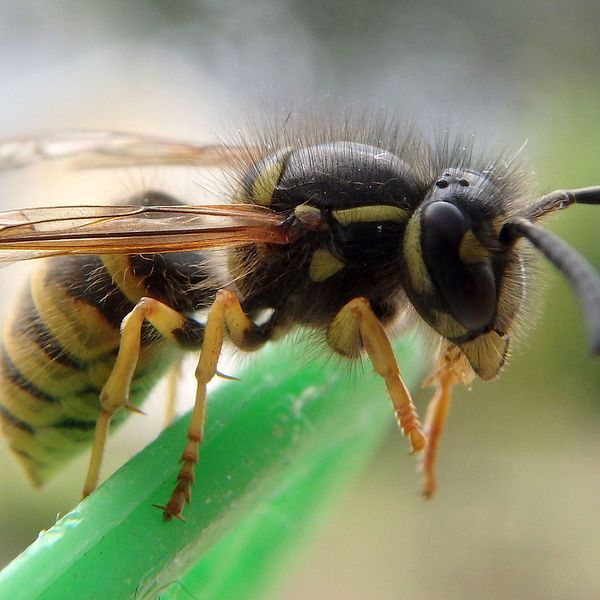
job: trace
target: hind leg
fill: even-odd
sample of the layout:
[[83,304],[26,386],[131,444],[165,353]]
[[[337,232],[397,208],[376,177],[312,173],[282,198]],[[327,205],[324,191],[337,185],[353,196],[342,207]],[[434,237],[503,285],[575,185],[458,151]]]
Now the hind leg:
[[101,410],[97,420],[89,466],[82,494],[83,498],[88,496],[97,486],[101,464],[111,419],[116,411],[123,408],[139,413],[141,411],[129,403],[129,390],[140,353],[142,324],[146,321],[150,322],[163,337],[178,346],[188,348],[201,346],[204,332],[204,325],[183,315],[154,299],[143,297],[124,319],[121,326],[121,339],[117,358],[112,371],[101,392],[100,398]]

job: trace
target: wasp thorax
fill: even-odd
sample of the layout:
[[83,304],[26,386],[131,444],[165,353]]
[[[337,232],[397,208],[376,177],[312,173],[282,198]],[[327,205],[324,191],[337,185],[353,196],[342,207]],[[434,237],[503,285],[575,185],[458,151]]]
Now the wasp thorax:
[[325,210],[367,206],[392,205],[407,208],[414,204],[422,185],[416,175],[406,162],[384,149],[360,143],[345,141],[336,141],[297,148],[284,148],[251,165],[242,182],[242,191],[251,202],[279,210],[286,210],[301,205],[309,205]]
[[511,323],[518,308],[517,304],[508,311],[504,288],[504,275],[512,259],[501,245],[493,223],[498,217],[498,202],[490,202],[497,190],[497,184],[492,178],[469,170],[452,169],[445,172],[435,181],[422,204],[412,217],[407,228],[404,245],[408,275],[407,290],[413,304],[422,317],[440,334],[463,350],[475,371],[481,378],[488,379],[496,375],[503,364],[508,346],[507,326]]
[[[255,281],[260,277],[263,290],[273,285],[269,298],[279,297],[280,312],[296,320],[301,311],[304,324],[315,326],[330,322],[345,304],[358,297],[366,298],[377,316],[386,324],[394,319],[406,299],[401,282],[402,266],[398,248],[410,215],[423,199],[427,186],[414,168],[390,151],[371,145],[341,140],[282,150],[251,165],[242,181],[242,187],[246,200],[265,206],[283,217],[291,243],[283,248],[269,247],[264,251],[259,265],[255,260],[252,275],[253,288],[249,290],[246,306],[258,304]],[[310,298],[310,310],[303,299],[302,306],[295,306],[298,298]],[[245,282],[238,280],[237,286],[242,288]]]

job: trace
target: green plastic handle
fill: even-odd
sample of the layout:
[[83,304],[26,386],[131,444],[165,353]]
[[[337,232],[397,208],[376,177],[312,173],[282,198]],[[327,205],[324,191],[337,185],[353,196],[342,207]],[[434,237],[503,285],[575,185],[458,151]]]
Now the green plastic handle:
[[[306,346],[279,343],[264,353],[241,376],[241,381],[220,386],[209,398],[205,443],[202,447],[192,501],[184,510],[185,522],[164,522],[154,504],[164,504],[173,488],[189,416],[183,417],[112,476],[97,491],[47,531],[0,573],[0,598],[62,600],[146,598],[179,599],[247,599],[259,597],[297,541],[302,539],[313,516],[323,507],[336,489],[365,463],[394,420],[382,383],[365,362],[364,373],[350,371],[346,365],[306,360]],[[407,383],[414,383],[418,376],[413,340],[395,348]]]

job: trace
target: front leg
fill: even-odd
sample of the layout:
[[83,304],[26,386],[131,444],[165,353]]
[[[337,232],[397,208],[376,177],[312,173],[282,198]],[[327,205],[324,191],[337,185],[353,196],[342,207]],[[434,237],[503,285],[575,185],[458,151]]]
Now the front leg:
[[384,379],[399,425],[403,433],[410,438],[412,452],[421,451],[425,446],[426,442],[417,413],[409,392],[401,378],[398,365],[389,340],[382,325],[373,312],[367,299],[363,298],[356,298],[345,305],[334,318],[327,331],[327,342],[334,351],[349,358],[357,358],[364,347],[376,373]]
[[472,373],[465,359],[456,347],[451,347],[443,355],[438,366],[434,371],[423,383],[423,387],[435,386],[436,390],[428,406],[425,423],[425,432],[427,439],[427,444],[420,463],[420,471],[422,475],[422,492],[425,498],[430,499],[436,491],[435,464],[439,444],[444,428],[451,402],[452,387],[458,383],[468,384],[472,377]]

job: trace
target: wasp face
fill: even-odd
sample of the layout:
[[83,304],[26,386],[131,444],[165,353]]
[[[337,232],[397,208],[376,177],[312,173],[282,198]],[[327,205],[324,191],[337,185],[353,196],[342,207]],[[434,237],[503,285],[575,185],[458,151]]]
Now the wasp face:
[[407,228],[404,243],[408,276],[407,292],[418,312],[435,330],[462,350],[476,373],[484,380],[496,376],[505,361],[509,343],[508,330],[520,307],[524,286],[522,261],[514,250],[499,241],[499,225],[504,219],[505,199],[498,197],[502,189],[493,178],[470,170],[448,169],[434,183],[423,202],[413,215]]

